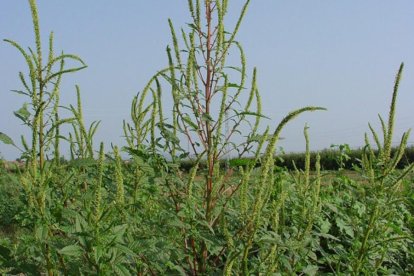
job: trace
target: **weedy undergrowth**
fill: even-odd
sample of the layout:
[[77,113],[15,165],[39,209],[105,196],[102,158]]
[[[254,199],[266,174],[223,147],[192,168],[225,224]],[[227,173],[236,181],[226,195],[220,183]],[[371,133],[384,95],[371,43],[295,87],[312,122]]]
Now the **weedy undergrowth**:
[[[319,155],[312,163],[307,125],[304,130],[306,152],[303,164],[290,171],[275,164],[275,149],[283,128],[303,112],[323,110],[319,107],[304,107],[287,114],[274,129],[259,130],[263,116],[255,68],[248,85],[246,56],[236,37],[251,1],[243,1],[236,25],[230,30],[224,25],[229,7],[228,0],[187,0],[191,22],[179,32],[168,19],[173,44],[166,49],[167,67],[157,72],[131,102],[131,122],[122,123],[127,147],[112,146],[112,153],[105,153],[103,142],[95,161],[94,136],[100,122],[93,122],[88,129],[83,116],[80,89],[76,86],[77,106],[62,107],[59,99],[61,78],[64,74],[77,71],[85,67],[81,59],[74,55],[61,54],[56,57],[53,52],[53,34],[50,35],[47,62],[44,62],[35,0],[29,0],[33,20],[36,49],[26,51],[16,42],[6,40],[23,54],[29,69],[29,75],[19,74],[24,89],[15,92],[29,97],[29,102],[15,113],[33,132],[29,142],[22,136],[22,154],[27,166],[0,179],[0,185],[5,189],[3,182],[19,183],[19,200],[9,209],[1,207],[2,215],[19,230],[0,240],[0,273],[39,275],[249,275],[377,274],[409,274],[413,272],[413,214],[412,183],[407,179],[414,165],[402,170],[395,169],[404,154],[409,132],[405,133],[396,152],[391,151],[397,93],[403,67],[398,72],[387,123],[380,117],[383,141],[369,124],[375,146],[366,138],[360,163],[352,164],[358,177],[353,178],[346,175],[345,166],[348,158],[346,145],[339,146],[338,164],[340,168],[332,178],[322,170]],[[238,168],[223,167],[220,163],[230,152],[251,160]],[[65,140],[70,143],[70,161],[64,163],[60,157],[60,143]],[[17,147],[13,140],[4,133],[0,133],[0,141]],[[79,61],[80,67],[65,69],[65,60]],[[193,165],[187,173],[180,169],[183,161],[191,161]],[[70,111],[73,117],[62,119],[59,112],[63,108]],[[64,124],[71,126],[72,132],[65,137],[60,127]],[[228,64],[229,56],[238,56],[239,64]],[[122,150],[129,152],[130,160],[121,159]]]

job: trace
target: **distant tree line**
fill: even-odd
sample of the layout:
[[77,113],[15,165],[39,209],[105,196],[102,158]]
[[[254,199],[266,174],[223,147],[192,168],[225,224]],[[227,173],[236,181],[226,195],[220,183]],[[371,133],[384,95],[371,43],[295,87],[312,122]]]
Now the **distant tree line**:
[[[359,166],[361,157],[363,152],[363,148],[351,149],[346,145],[341,145],[328,149],[323,149],[325,150],[311,152],[311,164],[315,164],[317,154],[320,155],[321,170],[337,170],[341,168],[343,169],[352,170],[355,166]],[[275,163],[277,166],[291,170],[297,169],[304,170],[305,158],[305,152],[300,152],[298,153],[286,153],[278,155],[275,159]],[[254,161],[250,158],[233,158],[228,161],[222,161],[220,166],[224,169],[227,165],[231,168],[246,167],[250,162]],[[414,146],[411,146],[406,149],[404,156],[398,164],[397,168],[401,169],[414,162]],[[183,171],[189,171],[194,163],[190,160],[186,160],[181,162],[180,166]],[[396,148],[392,148],[392,154],[395,154]],[[256,165],[260,167],[260,163]]]

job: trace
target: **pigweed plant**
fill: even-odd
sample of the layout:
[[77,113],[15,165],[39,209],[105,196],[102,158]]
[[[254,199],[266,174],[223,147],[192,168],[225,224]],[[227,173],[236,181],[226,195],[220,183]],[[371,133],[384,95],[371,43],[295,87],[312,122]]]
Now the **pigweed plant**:
[[[41,41],[39,22],[36,1],[29,1],[32,14],[35,38],[35,50],[29,48],[27,51],[15,41],[5,39],[5,41],[15,47],[23,56],[28,67],[28,76],[21,72],[18,74],[24,89],[13,91],[29,98],[29,103],[25,103],[22,108],[14,113],[22,122],[30,128],[32,134],[30,146],[22,135],[21,139],[23,155],[26,160],[26,170],[21,176],[20,181],[27,196],[27,221],[36,233],[34,241],[38,248],[37,253],[42,256],[42,260],[49,274],[52,274],[51,252],[49,244],[52,228],[50,217],[51,208],[55,203],[52,196],[57,184],[57,179],[53,173],[60,159],[59,145],[60,141],[60,126],[73,120],[71,118],[63,119],[59,117],[59,99],[61,78],[65,74],[78,71],[86,67],[82,60],[75,55],[65,54],[55,55],[53,45],[53,31],[49,36],[48,54],[46,60]],[[80,63],[80,67],[65,69],[65,63],[68,59]],[[51,157],[53,161],[48,163],[47,159]]]
[[398,89],[404,67],[402,63],[397,73],[387,122],[379,115],[382,128],[382,143],[378,134],[369,123],[369,128],[377,150],[376,154],[366,133],[365,138],[365,145],[361,162],[360,173],[367,181],[362,190],[359,186],[359,200],[365,203],[358,212],[357,220],[351,223],[355,225],[348,233],[354,240],[345,258],[351,261],[349,265],[345,265],[346,269],[355,274],[366,274],[374,272],[381,273],[388,273],[383,263],[399,263],[398,259],[402,259],[406,262],[408,256],[401,256],[392,249],[396,246],[413,246],[406,242],[412,240],[412,237],[404,224],[408,212],[407,207],[403,204],[405,200],[402,186],[404,177],[414,169],[414,163],[400,171],[394,170],[403,156],[409,136],[410,130],[404,133],[394,155],[391,155],[391,149],[395,119],[395,111]]
[[[397,75],[388,121],[381,120],[383,141],[369,124],[375,146],[366,138],[360,161],[353,164],[355,177],[349,177],[344,167],[347,149],[343,146],[337,159],[341,168],[333,175],[322,171],[320,156],[312,161],[307,125],[304,129],[306,151],[304,164],[293,164],[294,171],[275,165],[275,149],[281,133],[286,124],[304,112],[324,109],[320,107],[304,107],[287,114],[273,130],[260,131],[262,115],[260,96],[256,81],[258,71],[253,69],[250,82],[243,47],[236,37],[251,1],[245,1],[235,25],[231,29],[224,25],[228,10],[228,0],[187,0],[191,23],[178,31],[168,19],[173,44],[166,49],[167,66],[156,73],[132,100],[131,118],[123,123],[126,147],[113,146],[111,152],[105,153],[102,142],[96,155],[94,137],[100,122],[94,122],[87,128],[83,115],[80,89],[76,85],[76,105],[63,106],[59,101],[62,76],[85,68],[84,62],[75,55],[62,54],[55,56],[53,49],[53,32],[50,36],[48,56],[45,63],[35,0],[29,0],[33,20],[36,49],[27,51],[16,42],[5,40],[20,51],[28,66],[28,75],[18,73],[24,89],[15,91],[30,98],[15,114],[32,131],[31,139],[21,138],[21,151],[25,166],[9,173],[1,168],[0,189],[6,190],[15,204],[8,206],[1,200],[0,216],[7,219],[0,227],[0,273],[36,275],[225,275],[354,274],[413,274],[413,233],[412,182],[407,181],[414,164],[401,171],[395,168],[404,155],[409,133],[404,134],[398,149],[391,151],[397,93],[403,65]],[[251,160],[238,168],[223,167],[223,161],[230,152]],[[63,142],[69,142],[69,161],[62,162],[60,147]],[[9,136],[0,132],[0,141],[19,148]],[[239,57],[238,64],[228,64],[228,56]],[[73,68],[65,68],[67,60],[81,64]],[[182,171],[183,162],[192,163],[190,171]],[[60,117],[62,108],[73,115],[69,118]],[[129,154],[129,160],[122,160],[122,150]],[[15,183],[14,189],[7,188],[8,183]],[[64,129],[72,130],[66,136]]]
[[[166,152],[171,162],[165,173],[171,172],[178,175],[178,179],[164,178],[166,190],[170,197],[170,203],[182,222],[196,231],[181,230],[183,252],[188,255],[185,271],[195,274],[200,273],[212,273],[218,266],[218,262],[229,249],[222,241],[212,242],[208,238],[213,233],[220,232],[220,221],[225,219],[227,211],[242,184],[248,185],[248,179],[254,166],[254,162],[237,183],[230,176],[231,171],[220,172],[219,162],[229,149],[237,151],[240,157],[253,151],[259,160],[264,142],[268,142],[263,158],[261,177],[256,178],[257,190],[253,195],[254,209],[251,213],[245,213],[245,225],[236,231],[249,236],[245,243],[243,258],[246,264],[254,234],[258,226],[258,219],[267,200],[265,194],[273,180],[267,177],[272,170],[273,155],[279,135],[284,125],[302,112],[323,109],[318,107],[306,107],[290,113],[278,126],[271,137],[266,130],[265,135],[258,135],[259,122],[262,116],[260,97],[256,83],[256,68],[253,72],[252,82],[244,108],[241,102],[241,97],[246,91],[246,60],[241,44],[235,39],[250,1],[245,2],[235,27],[232,31],[227,31],[224,24],[229,1],[187,1],[192,20],[188,33],[181,29],[182,48],[173,24],[169,21],[173,44],[167,51],[169,66],[154,75],[141,93],[132,101],[132,124],[125,123],[125,134],[130,152],[138,150],[147,142],[147,148],[160,157],[162,152]],[[197,164],[191,171],[190,176],[180,176],[176,166],[171,166],[188,156],[192,156]],[[232,143],[234,136],[243,132],[243,125],[250,122],[249,117],[254,117],[253,123],[245,142],[238,145]],[[164,92],[164,82],[167,86],[172,100],[172,106],[167,109],[163,104]],[[237,53],[240,57],[240,65],[228,66],[226,60],[228,55]],[[186,150],[178,137],[182,137],[189,145],[190,151]],[[204,183],[194,180],[195,174],[204,178]],[[206,164],[205,170],[198,167],[203,160]],[[232,76],[237,73],[239,80],[232,80]],[[205,13],[205,19],[200,15]]]

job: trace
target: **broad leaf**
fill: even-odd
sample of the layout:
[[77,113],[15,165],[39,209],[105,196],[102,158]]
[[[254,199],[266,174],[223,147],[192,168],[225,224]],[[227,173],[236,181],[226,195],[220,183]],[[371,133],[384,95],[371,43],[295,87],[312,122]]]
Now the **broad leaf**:
[[0,141],[4,143],[5,144],[11,145],[15,146],[15,145],[12,139],[7,135],[1,132],[0,133]]
[[26,123],[29,117],[30,117],[30,113],[27,108],[27,103],[24,103],[22,107],[18,110],[14,112],[14,115],[20,119],[24,122]]
[[193,130],[197,131],[198,129],[198,127],[196,123],[195,124],[187,114],[186,116],[185,116],[182,118],[184,122],[186,122],[192,129]]
[[316,275],[316,274],[318,271],[318,266],[313,265],[309,265],[303,269],[303,273],[306,275]]
[[58,251],[60,254],[68,256],[72,256],[76,257],[82,255],[82,248],[80,246],[76,245],[70,245],[68,246],[67,246]]

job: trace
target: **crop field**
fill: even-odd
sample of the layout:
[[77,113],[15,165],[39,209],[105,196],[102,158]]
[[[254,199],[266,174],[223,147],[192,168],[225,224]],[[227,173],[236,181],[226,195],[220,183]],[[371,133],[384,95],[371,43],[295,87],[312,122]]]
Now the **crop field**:
[[[407,161],[406,149],[410,131],[405,132],[395,148],[393,139],[397,97],[404,64],[398,68],[393,89],[390,93],[390,109],[384,118],[380,116],[380,130],[369,126],[363,144],[356,157],[351,158],[348,145],[340,145],[328,159],[321,154],[311,152],[307,125],[303,128],[306,150],[300,158],[284,159],[275,154],[282,129],[302,113],[323,111],[324,107],[308,106],[289,112],[276,126],[261,131],[262,107],[256,80],[256,68],[251,74],[251,83],[246,82],[246,59],[241,43],[236,38],[250,1],[243,1],[241,14],[233,27],[229,29],[224,24],[228,0],[187,0],[191,24],[179,31],[170,20],[171,46],[167,48],[168,65],[153,75],[140,93],[131,100],[131,116],[120,127],[124,132],[126,146],[105,145],[94,138],[100,122],[85,125],[80,88],[77,86],[77,104],[66,106],[60,99],[60,83],[65,76],[84,69],[86,65],[80,57],[55,51],[52,32],[46,45],[42,44],[36,0],[28,0],[32,13],[35,42],[29,48],[9,39],[4,41],[19,52],[27,65],[27,73],[17,73],[22,85],[15,91],[29,102],[14,113],[30,131],[29,137],[13,138],[0,131],[2,146],[17,147],[21,152],[20,163],[0,160],[0,275],[414,275],[414,164]],[[227,64],[227,57],[230,52],[239,55],[239,64]],[[230,150],[238,157],[225,163],[224,158]],[[241,128],[250,128],[247,138],[241,135]],[[69,144],[69,152],[61,152],[63,143]],[[173,101],[164,101],[167,94]]]

